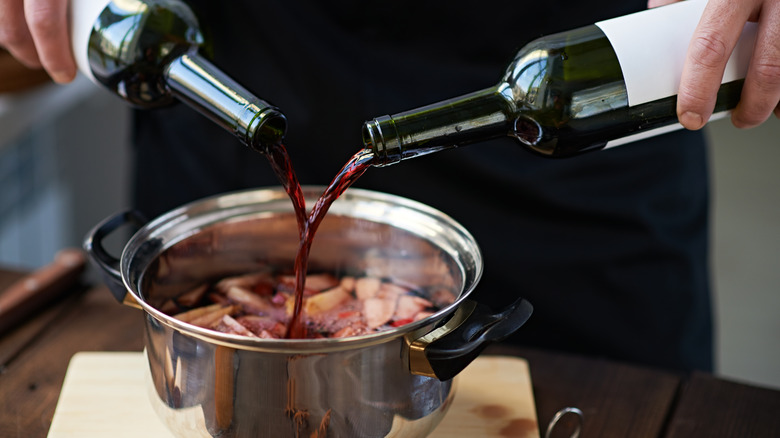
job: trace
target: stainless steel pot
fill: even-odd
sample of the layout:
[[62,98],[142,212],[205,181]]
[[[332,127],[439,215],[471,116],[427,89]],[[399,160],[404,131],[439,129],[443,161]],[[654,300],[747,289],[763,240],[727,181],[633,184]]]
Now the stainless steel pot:
[[[85,240],[85,249],[104,274],[111,290],[120,301],[145,311],[145,348],[149,363],[152,402],[163,420],[177,436],[262,437],[426,437],[445,415],[454,394],[453,377],[474,359],[488,343],[501,339],[520,327],[531,315],[531,306],[523,299],[496,315],[467,298],[480,280],[483,260],[475,240],[464,228],[444,214],[420,203],[386,194],[351,188],[332,205],[313,242],[309,269],[345,274],[359,272],[414,284],[428,291],[449,289],[457,300],[426,319],[381,333],[340,339],[268,340],[218,333],[178,321],[157,309],[165,300],[204,282],[257,269],[262,263],[291,268],[299,240],[289,197],[280,187],[225,194],[186,205],[147,223],[133,212],[119,213],[96,226]],[[137,228],[117,259],[104,249],[103,239],[126,226]],[[312,205],[323,188],[304,187],[308,205]]]

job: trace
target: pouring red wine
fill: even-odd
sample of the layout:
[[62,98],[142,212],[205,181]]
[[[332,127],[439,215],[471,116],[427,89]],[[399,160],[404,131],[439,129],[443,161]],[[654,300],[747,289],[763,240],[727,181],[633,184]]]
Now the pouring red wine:
[[281,142],[267,147],[266,157],[291,200],[296,219],[299,240],[292,273],[260,267],[257,272],[223,278],[218,281],[201,285],[178,296],[162,306],[161,310],[184,322],[222,332],[252,337],[300,339],[306,338],[359,336],[400,326],[425,318],[455,301],[456,295],[447,289],[428,291],[411,284],[400,284],[389,279],[366,276],[345,275],[339,278],[332,273],[308,273],[308,263],[310,250],[318,228],[333,203],[373,164],[374,154],[371,149],[361,149],[344,165],[307,213],[305,198],[286,148]]

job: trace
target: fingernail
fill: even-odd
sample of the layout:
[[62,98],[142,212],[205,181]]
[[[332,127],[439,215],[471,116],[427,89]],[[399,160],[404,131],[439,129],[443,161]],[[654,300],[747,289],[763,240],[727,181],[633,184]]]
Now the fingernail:
[[687,111],[680,116],[680,123],[686,128],[691,130],[695,130],[699,129],[704,125],[702,116],[699,114],[691,111]]
[[75,73],[67,71],[54,71],[50,72],[50,76],[55,83],[62,84],[66,84],[71,82],[75,77]]

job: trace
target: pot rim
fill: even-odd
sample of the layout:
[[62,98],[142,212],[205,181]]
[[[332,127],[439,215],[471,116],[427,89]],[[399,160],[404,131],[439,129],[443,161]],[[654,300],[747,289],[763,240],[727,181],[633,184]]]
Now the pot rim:
[[[125,288],[145,312],[159,322],[186,334],[213,344],[245,350],[288,354],[293,353],[322,353],[373,346],[406,335],[408,339],[413,340],[429,332],[436,323],[453,313],[473,291],[481,278],[483,271],[483,261],[480,249],[473,236],[461,225],[445,213],[420,202],[396,195],[366,189],[350,188],[335,201],[331,209],[334,213],[339,211],[339,207],[355,201],[364,200],[417,213],[422,218],[447,227],[455,234],[457,242],[470,250],[469,259],[473,261],[471,276],[467,273],[458,256],[447,251],[455,259],[463,277],[460,293],[454,302],[426,318],[398,327],[375,333],[344,338],[298,339],[265,339],[222,333],[183,322],[160,311],[146,302],[137,291],[143,273],[150,263],[160,254],[177,243],[196,234],[205,227],[233,218],[246,219],[249,214],[262,214],[275,211],[292,211],[291,203],[282,210],[257,210],[257,204],[270,205],[274,202],[290,200],[282,186],[271,186],[223,193],[191,202],[183,205],[159,216],[136,231],[125,246],[120,259],[120,274]],[[189,232],[180,234],[163,244],[152,260],[147,260],[141,275],[131,275],[136,255],[144,242],[159,238],[163,234],[190,221]],[[324,191],[325,186],[305,185],[302,189],[306,200],[315,199]],[[381,222],[393,226],[402,225],[389,220]],[[367,219],[362,216],[356,215],[359,219]]]

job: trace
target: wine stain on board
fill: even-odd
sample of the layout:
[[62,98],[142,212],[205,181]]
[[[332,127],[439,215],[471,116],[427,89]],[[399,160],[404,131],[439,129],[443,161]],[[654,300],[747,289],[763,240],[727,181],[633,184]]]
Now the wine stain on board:
[[510,420],[508,424],[499,431],[499,436],[509,438],[522,438],[532,436],[537,430],[537,422],[534,420],[526,418],[515,418]]
[[504,438],[523,438],[535,436],[538,431],[538,424],[534,419],[524,418],[511,418],[512,411],[509,407],[498,404],[489,404],[475,407],[472,412],[481,418],[494,422],[500,422],[500,428],[497,435]]

